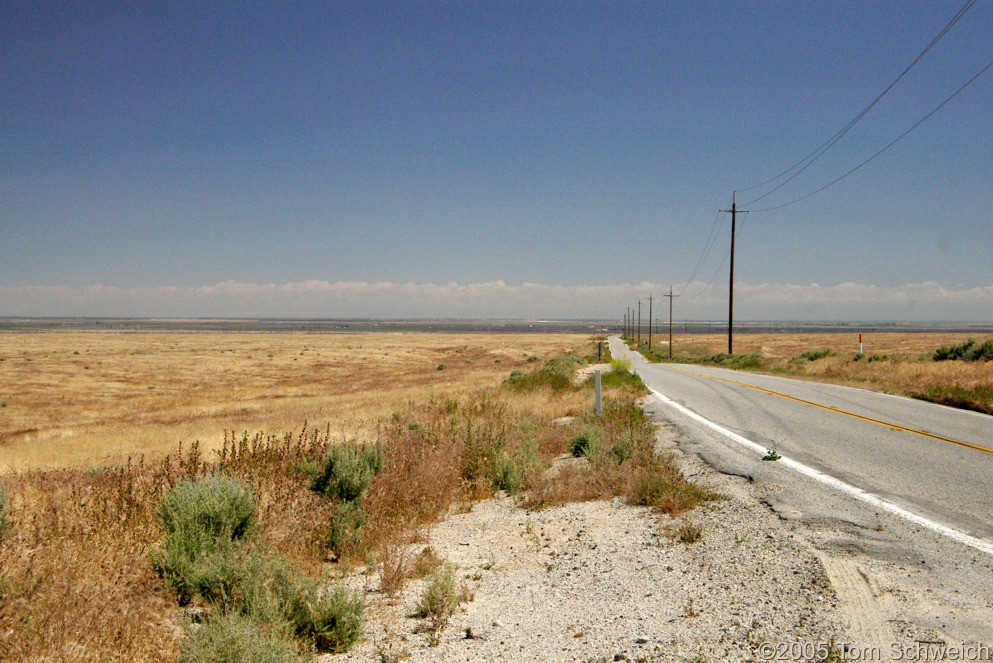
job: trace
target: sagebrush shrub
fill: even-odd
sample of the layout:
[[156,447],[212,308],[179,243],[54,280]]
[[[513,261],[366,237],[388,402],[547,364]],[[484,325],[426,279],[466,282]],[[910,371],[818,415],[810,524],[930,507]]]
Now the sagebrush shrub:
[[595,425],[587,425],[575,436],[570,440],[570,450],[573,456],[578,457],[591,457],[600,449],[605,445],[605,435],[603,429]]
[[362,542],[363,535],[362,528],[365,523],[366,514],[356,502],[342,502],[337,508],[331,519],[328,541],[330,549],[339,556],[350,550],[358,549]]
[[239,542],[255,532],[255,507],[251,491],[232,477],[210,476],[178,484],[165,495],[156,513],[167,531],[161,551],[154,552],[152,558],[153,567],[176,591],[181,605],[185,605],[198,595],[215,602],[228,603],[238,584],[243,564]]
[[988,340],[982,344],[977,344],[974,339],[969,339],[965,342],[957,345],[940,346],[933,354],[931,358],[935,361],[953,360],[972,361],[989,361],[993,360],[993,339]]
[[237,613],[228,613],[216,616],[190,632],[182,646],[181,663],[242,663],[249,661],[256,663],[299,663],[306,660],[297,653],[295,642],[289,633],[260,624],[248,617]]
[[565,355],[549,361],[539,369],[529,372],[513,371],[508,379],[504,380],[504,385],[512,390],[528,392],[542,388],[547,388],[555,392],[560,392],[576,388],[574,380],[577,367],[584,362],[581,358],[574,355]]
[[339,653],[347,651],[361,637],[364,611],[364,605],[361,596],[342,588],[322,591],[315,580],[307,579],[298,584],[294,592],[285,605],[286,615],[293,625],[297,635],[311,641],[318,651],[326,653]]
[[157,513],[168,535],[183,534],[203,541],[234,540],[243,538],[250,533],[255,523],[255,507],[252,492],[235,478],[219,475],[215,475],[180,483],[167,493],[159,507]]
[[381,448],[377,446],[338,445],[330,449],[319,472],[312,482],[311,486],[313,490],[326,496],[346,502],[361,501],[365,496],[373,479],[383,468],[383,454]]

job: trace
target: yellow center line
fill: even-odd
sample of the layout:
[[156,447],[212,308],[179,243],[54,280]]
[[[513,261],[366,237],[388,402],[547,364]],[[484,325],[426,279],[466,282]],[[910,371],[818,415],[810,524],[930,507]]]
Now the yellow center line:
[[835,407],[811,401],[743,382],[670,366],[673,370],[748,388],[808,405],[851,417],[899,431],[915,434],[979,451],[993,455],[993,449],[943,436],[924,430],[911,428],[869,417]]

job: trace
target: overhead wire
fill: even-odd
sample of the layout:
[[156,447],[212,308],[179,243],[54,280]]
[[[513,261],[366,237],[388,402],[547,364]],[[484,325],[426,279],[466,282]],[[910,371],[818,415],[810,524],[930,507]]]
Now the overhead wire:
[[[827,152],[876,106],[880,101],[957,23],[979,0],[968,0],[902,72],[856,116],[818,148],[784,171],[765,181],[737,191],[749,191],[771,183],[792,172],[791,176],[764,194],[742,205],[747,207],[765,198],[781,188],[794,179]],[[944,101],[899,136],[877,152],[842,175],[816,190],[792,201],[776,206],[750,211],[759,212],[776,210],[799,202],[819,193],[849,176],[886,151],[930,118],[993,66],[992,60]],[[719,212],[712,226],[705,248],[692,273],[680,290],[680,295],[685,292],[713,250],[719,221],[723,212]],[[700,291],[688,298],[693,300],[708,290],[728,260],[730,253],[730,247],[710,279]]]
[[713,222],[712,227],[703,251],[686,283],[680,290],[677,296],[680,296],[699,271],[712,250],[717,238],[718,223],[722,218],[724,212],[719,211]]
[[738,191],[747,191],[758,188],[775,181],[798,168],[791,176],[764,194],[746,203],[746,207],[767,197],[787,184],[803,172],[839,141],[843,137],[878,104],[881,99],[933,48],[972,7],[979,0],[967,0],[965,4],[901,73],[861,111],[843,127],[824,143],[802,159],[777,175],[765,181],[747,188],[738,189]]
[[978,72],[940,104],[885,146],[869,157],[837,178],[817,189],[805,195],[780,205],[755,210],[751,212],[762,212],[776,210],[786,207],[807,199],[821,192],[839,182],[860,169],[885,152],[921,125],[962,92],[993,66],[993,59]]
[[[730,256],[730,248],[728,248],[722,260],[710,278],[701,290],[693,295],[688,297],[686,301],[692,301],[704,293],[712,286],[719,273],[722,271]],[[684,289],[689,286],[689,281],[684,287]]]

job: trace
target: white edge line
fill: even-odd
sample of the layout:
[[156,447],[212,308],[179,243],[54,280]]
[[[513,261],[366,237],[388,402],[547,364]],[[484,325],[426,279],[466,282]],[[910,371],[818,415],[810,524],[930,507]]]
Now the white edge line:
[[[778,463],[786,466],[801,474],[854,497],[866,503],[992,556],[993,556],[993,543],[967,534],[929,519],[890,502],[864,490],[791,459],[781,457]],[[709,420],[667,397],[654,389],[649,390],[660,401],[744,447],[763,455],[768,452],[766,448]]]

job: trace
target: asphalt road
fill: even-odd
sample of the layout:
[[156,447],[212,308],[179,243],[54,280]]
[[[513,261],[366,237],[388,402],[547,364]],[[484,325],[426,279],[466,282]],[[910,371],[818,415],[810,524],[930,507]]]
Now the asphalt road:
[[[634,355],[614,336],[609,343],[614,356],[631,356],[635,369],[649,387],[704,418],[759,445],[883,499],[913,513],[993,545],[993,417],[857,389],[695,365],[651,364]],[[736,445],[728,439],[711,444]]]

